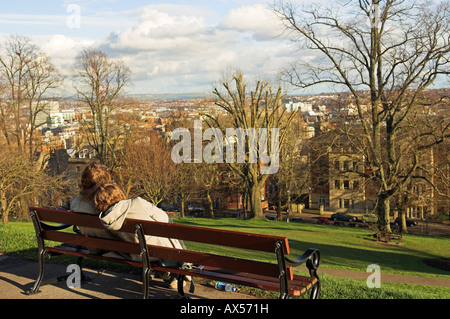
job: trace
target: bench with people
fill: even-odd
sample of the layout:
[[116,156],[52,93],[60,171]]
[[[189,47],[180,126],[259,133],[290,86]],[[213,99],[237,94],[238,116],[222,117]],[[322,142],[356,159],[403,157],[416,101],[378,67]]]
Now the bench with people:
[[[187,297],[184,291],[185,281],[190,282],[191,294],[195,291],[194,277],[197,277],[279,292],[281,298],[309,295],[310,298],[318,298],[320,290],[320,282],[317,272],[320,262],[320,252],[315,249],[309,249],[297,259],[290,259],[288,238],[176,224],[175,225],[165,212],[140,197],[127,199],[118,185],[112,181],[111,175],[105,165],[91,164],[83,172],[81,178],[81,193],[72,201],[70,211],[34,207],[30,207],[30,214],[34,224],[38,242],[39,275],[29,294],[37,293],[43,284],[44,266],[44,259],[54,255],[67,254],[77,256],[81,268],[83,258],[90,258],[126,264],[141,268],[143,285],[142,297],[147,299],[150,280],[155,276],[161,277],[173,287],[178,289],[179,297]],[[208,253],[187,249],[183,241],[196,242],[219,247],[230,247],[272,253],[274,262],[265,262],[231,256],[227,253]],[[305,264],[310,273],[309,277],[294,274],[293,267]],[[58,246],[51,247],[47,245],[48,241],[63,243]],[[75,232],[68,232],[67,227],[73,227]],[[52,226],[47,223],[59,223],[63,225]],[[212,248],[205,251],[218,251]]]

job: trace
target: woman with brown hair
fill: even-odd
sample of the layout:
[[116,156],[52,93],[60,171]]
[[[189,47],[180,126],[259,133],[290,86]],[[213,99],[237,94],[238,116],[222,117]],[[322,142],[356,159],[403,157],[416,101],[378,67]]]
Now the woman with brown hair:
[[[70,206],[70,210],[75,212],[95,215],[99,215],[94,206],[93,197],[95,192],[100,185],[104,183],[112,181],[112,176],[109,170],[105,165],[97,163],[92,163],[85,168],[81,174],[80,187],[80,194],[73,199]],[[116,236],[106,229],[98,229],[79,226],[80,234],[104,238],[116,238]],[[105,251],[91,248],[88,250],[94,254],[100,254],[105,253]]]
[[[137,234],[119,232],[126,218],[142,220],[153,221],[168,223],[172,222],[167,213],[145,200],[139,197],[130,199],[126,199],[125,195],[117,184],[113,182],[107,182],[98,187],[94,194],[93,199],[94,205],[99,215],[100,220],[104,226],[114,234],[127,241],[138,241]],[[152,236],[146,236],[146,244],[185,249],[183,242],[178,240]],[[140,256],[130,256],[134,260]]]
[[113,179],[109,170],[105,165],[97,163],[92,163],[86,167],[83,171],[81,175],[80,185],[80,194],[75,197],[71,203],[70,208],[71,211],[96,215],[98,214],[93,204],[93,196],[98,186],[104,183],[109,182]]
[[[126,199],[124,193],[116,183],[112,182],[107,182],[97,188],[93,196],[94,205],[99,215],[100,220],[105,227],[115,235],[126,241],[138,242],[138,238],[136,234],[119,232],[126,218],[142,220],[153,221],[168,223],[172,223],[172,221],[166,213],[149,202],[139,197],[131,199]],[[186,249],[183,241],[176,239],[145,235],[147,245],[152,245],[159,246],[182,249]],[[158,273],[157,275],[164,279],[172,288],[176,287],[177,283],[176,279],[168,273]],[[137,255],[132,255],[128,257],[135,261],[141,261],[141,257]],[[164,263],[174,263],[169,261],[160,261]],[[158,259],[150,258],[151,261],[157,261]],[[187,277],[186,280],[191,282],[191,278]]]

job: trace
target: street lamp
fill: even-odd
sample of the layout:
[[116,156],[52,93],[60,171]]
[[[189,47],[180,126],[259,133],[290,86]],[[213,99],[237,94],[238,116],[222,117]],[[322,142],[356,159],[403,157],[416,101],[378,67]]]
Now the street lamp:
[[289,216],[290,210],[291,200],[290,193],[290,189],[287,190],[288,198],[287,213],[287,223],[289,223]]

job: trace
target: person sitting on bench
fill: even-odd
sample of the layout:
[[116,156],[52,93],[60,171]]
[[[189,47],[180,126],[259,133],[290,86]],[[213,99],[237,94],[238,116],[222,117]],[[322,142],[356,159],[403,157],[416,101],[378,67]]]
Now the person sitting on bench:
[[[168,223],[172,222],[167,213],[140,197],[130,199],[126,199],[125,195],[119,186],[113,182],[107,182],[98,187],[93,196],[94,206],[103,225],[110,231],[122,239],[127,241],[138,242],[137,234],[125,233],[119,231],[123,224],[126,218],[133,219],[153,221]],[[184,242],[176,239],[165,238],[146,235],[146,241],[147,245],[151,245],[168,247],[181,249],[185,249]],[[131,260],[140,261],[139,255],[131,255]],[[162,278],[169,282],[173,280],[164,275]],[[175,287],[176,282],[170,285]]]
[[[94,206],[93,197],[98,186],[104,183],[112,181],[112,176],[109,170],[105,165],[97,163],[91,163],[90,165],[86,166],[81,175],[79,187],[80,187],[80,192],[72,201],[70,205],[70,210],[74,212],[99,216]],[[100,229],[79,226],[79,230],[82,235],[92,236],[109,239],[113,239],[118,238],[106,228],[104,230]],[[90,253],[101,255],[108,251],[91,248],[89,248]]]

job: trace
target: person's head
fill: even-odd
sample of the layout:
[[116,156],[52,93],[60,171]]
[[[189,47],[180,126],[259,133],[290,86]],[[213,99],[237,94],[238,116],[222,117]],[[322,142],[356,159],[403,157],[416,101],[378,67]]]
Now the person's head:
[[125,200],[126,198],[122,190],[116,183],[112,182],[107,182],[97,187],[96,192],[95,190],[93,197],[95,210],[100,213],[105,211],[111,206],[117,203],[122,200]]
[[81,178],[80,186],[81,190],[80,192],[84,197],[92,198],[93,193],[98,186],[104,183],[111,181],[111,173],[105,165],[97,163],[92,163],[85,168],[82,173]]

